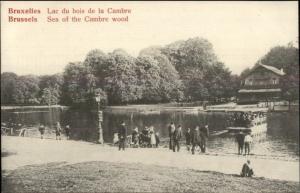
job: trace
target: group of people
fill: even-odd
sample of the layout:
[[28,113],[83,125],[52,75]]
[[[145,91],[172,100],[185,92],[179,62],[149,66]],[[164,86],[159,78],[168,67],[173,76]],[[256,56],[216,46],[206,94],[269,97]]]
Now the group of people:
[[[206,146],[209,135],[209,130],[208,125],[204,125],[206,126],[200,128],[199,126],[196,126],[194,130],[192,132],[190,128],[189,127],[185,133],[186,144],[187,148],[188,151],[192,150],[192,154],[195,154],[195,151],[198,146],[200,148],[202,153],[206,153]],[[182,132],[182,128],[180,124],[176,129],[174,122],[171,122],[168,128],[170,141],[169,142],[169,149],[174,151],[177,150],[177,153],[180,149],[180,141],[183,135]]]
[[[140,133],[137,126],[132,132],[131,135],[127,136],[127,130],[125,122],[122,122],[118,129],[118,133],[115,132],[113,142],[115,144],[119,143],[119,150],[125,150],[126,143],[135,147],[158,147],[160,143],[159,133],[155,131],[153,126],[149,127],[145,127]],[[186,145],[188,151],[192,150],[192,154],[195,154],[196,147],[200,149],[202,153],[206,153],[206,149],[207,141],[209,136],[209,132],[208,125],[201,127],[197,126],[192,132],[189,127],[185,133]],[[180,152],[180,147],[181,141],[183,137],[182,126],[180,125],[176,126],[172,121],[168,127],[169,135],[169,149],[175,152]]]
[[[20,137],[25,137],[26,133],[28,133],[28,130],[35,130],[36,128],[32,129],[34,128],[31,129],[20,123],[14,123],[11,121],[10,121],[7,123],[2,122],[1,125],[1,134],[6,136],[9,130],[11,136],[12,134],[13,136],[14,130],[18,130],[20,131],[19,134]],[[61,140],[61,137],[63,130],[60,124],[60,122],[57,122],[55,128],[55,132],[56,140]],[[39,124],[38,129],[40,136],[41,139],[44,139],[45,129],[46,131],[45,125],[43,124]],[[70,133],[71,129],[70,130],[70,125],[66,125],[64,129],[66,137],[69,141],[70,137]]]
[[180,149],[180,141],[182,137],[182,129],[181,125],[177,125],[179,126],[176,128],[174,123],[172,121],[168,127],[170,141],[169,142],[169,148],[171,151],[172,149],[174,153],[176,148],[177,150],[178,153]]
[[236,139],[238,146],[238,154],[241,155],[243,154],[243,148],[244,150],[244,155],[249,155],[250,153],[250,146],[252,143],[253,142],[253,138],[251,136],[250,132],[248,132],[245,134],[240,130],[238,134],[237,132]]
[[118,133],[115,134],[113,140],[114,144],[118,143],[119,145],[119,150],[125,150],[126,142],[133,146],[134,147],[150,147],[154,148],[159,146],[160,141],[158,132],[155,132],[155,130],[153,126],[149,127],[145,127],[140,133],[137,126],[135,129],[134,129],[129,137],[127,135],[127,130],[125,122],[122,122],[118,130]]
[[242,127],[249,127],[253,125],[253,121],[263,117],[263,113],[259,112],[260,113],[252,113],[252,114],[244,112],[236,112],[231,116],[230,116],[228,120],[228,124],[229,126]]
[[20,134],[18,135],[23,136],[25,136],[25,130],[22,124],[20,123],[15,123],[10,119],[7,123],[3,122],[1,122],[1,135],[12,135],[14,134],[14,130],[20,130]]
[[[57,140],[61,140],[62,130],[62,126],[61,128],[60,122],[57,122],[55,128],[56,141]],[[42,124],[40,124],[38,129],[40,133],[41,137],[42,140],[44,138],[45,130],[45,126]],[[67,140],[71,139],[70,138],[70,126],[68,125],[66,125],[64,131],[65,129],[65,132]]]
[[206,125],[202,127],[196,126],[194,130],[192,132],[189,127],[185,133],[186,143],[188,151],[190,151],[190,147],[192,146],[191,150],[192,154],[196,154],[195,153],[196,148],[200,148],[201,152],[204,153],[206,152],[207,141],[209,136],[209,130],[208,125]]

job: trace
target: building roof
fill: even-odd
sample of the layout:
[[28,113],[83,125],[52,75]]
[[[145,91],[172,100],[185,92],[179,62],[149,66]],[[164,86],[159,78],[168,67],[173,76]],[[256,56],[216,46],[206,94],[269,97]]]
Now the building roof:
[[282,71],[284,70],[280,70],[275,67],[262,64],[258,64],[261,66],[279,75],[284,75],[286,74]]
[[282,71],[284,70],[280,70],[277,68],[272,66],[266,65],[259,63],[259,64],[252,68],[250,72],[245,76],[247,76],[257,69],[258,67],[262,67],[276,74],[282,76],[286,74]]
[[271,92],[281,92],[281,89],[279,88],[275,89],[241,89],[237,92],[240,93],[256,93]]

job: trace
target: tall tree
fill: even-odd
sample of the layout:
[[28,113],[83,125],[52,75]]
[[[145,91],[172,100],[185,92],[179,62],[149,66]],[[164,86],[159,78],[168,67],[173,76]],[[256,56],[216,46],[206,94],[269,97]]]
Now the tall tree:
[[69,63],[67,67],[65,69],[63,77],[64,77],[63,92],[63,99],[64,103],[69,104],[75,104],[88,103],[92,100],[93,100],[94,95],[94,91],[96,87],[96,80],[95,76],[91,73],[91,68],[85,66],[81,63],[80,62],[77,62],[73,63]]
[[125,50],[118,49],[110,53],[109,56],[107,68],[105,69],[104,88],[108,96],[108,100],[110,104],[122,104],[131,103],[140,99],[141,97],[141,91],[138,85],[138,80],[136,70],[136,66],[135,59],[124,51]]
[[22,104],[39,104],[39,96],[40,89],[38,83],[39,83],[39,79],[37,76],[31,75],[27,75],[25,76],[19,76],[17,80],[17,89],[19,90],[16,94],[16,98],[17,103]]
[[98,49],[93,49],[95,50],[91,50],[87,55],[83,63],[86,66],[90,68],[92,73],[97,79],[97,86],[102,88],[104,87],[103,83],[104,84],[105,73],[104,72],[107,67],[108,63],[108,57],[105,53]]
[[[184,84],[185,90],[185,95],[188,99],[197,100],[206,100],[212,98],[216,98],[225,97],[225,90],[228,90],[228,84],[230,83],[231,73],[218,59],[214,52],[212,44],[208,40],[201,38],[194,38],[184,41],[178,41],[168,45],[162,49],[162,53],[166,55],[177,70]],[[226,97],[228,97],[229,92],[226,92],[227,93]]]
[[[140,54],[139,58],[141,59],[144,58],[146,63],[149,63],[151,67],[152,66],[158,71],[157,73],[153,73],[153,75],[158,76],[153,79],[157,79],[159,86],[156,93],[160,97],[155,97],[160,100],[158,101],[161,102],[168,102],[172,100],[176,100],[179,101],[183,99],[183,91],[182,93],[183,87],[182,82],[177,71],[166,56],[161,52],[161,48],[159,47],[151,47],[144,49],[140,52]],[[137,66],[142,66],[143,64],[142,60],[138,60],[140,65]]]
[[60,74],[55,74],[53,75],[47,75],[41,76],[39,77],[40,81],[39,82],[40,92],[41,104],[45,104],[50,105],[59,104],[60,102],[62,91],[61,91],[63,83],[63,76]]
[[16,91],[16,87],[17,81],[18,76],[14,73],[9,72],[5,72],[1,74],[1,104],[13,104],[17,102],[13,100],[13,96]]

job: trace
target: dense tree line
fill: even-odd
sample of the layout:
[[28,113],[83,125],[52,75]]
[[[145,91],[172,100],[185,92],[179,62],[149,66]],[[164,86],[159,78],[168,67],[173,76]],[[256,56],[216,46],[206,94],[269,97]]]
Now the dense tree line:
[[61,86],[63,82],[62,76],[58,74],[53,75],[37,76],[33,75],[19,76],[14,73],[5,72],[1,74],[1,104],[5,104],[12,105],[16,104],[23,105],[37,105],[41,104],[50,105],[59,104],[60,102],[61,90]]
[[[45,104],[82,105],[89,106],[94,104],[94,97],[98,92],[102,98],[101,102],[112,105],[127,104],[135,104],[158,103],[188,101],[204,101],[204,100],[216,102],[235,96],[241,79],[250,69],[246,69],[240,76],[232,75],[229,69],[219,60],[214,52],[212,44],[208,40],[201,38],[193,38],[183,41],[178,41],[162,47],[151,47],[141,50],[137,57],[130,56],[127,52],[121,49],[117,49],[110,53],[105,53],[100,50],[96,49],[89,52],[84,60],[79,62],[70,62],[65,68],[62,74],[39,76],[30,75],[26,76],[19,76],[13,73],[6,72],[1,74],[1,104]],[[272,49],[262,60],[266,65],[272,65],[280,68],[283,67],[287,73],[287,80],[295,79],[299,77],[299,71],[294,69],[299,69],[298,56],[294,47],[277,47]]]

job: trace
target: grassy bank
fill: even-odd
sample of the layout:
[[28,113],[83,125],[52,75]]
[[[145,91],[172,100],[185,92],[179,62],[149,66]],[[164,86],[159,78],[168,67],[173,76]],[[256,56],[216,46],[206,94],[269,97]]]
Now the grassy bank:
[[299,192],[299,183],[286,181],[272,180],[261,178],[243,178],[233,175],[228,175],[215,172],[209,172],[186,169],[181,169],[170,167],[166,167],[150,165],[98,162],[89,162],[67,165],[63,162],[58,162],[40,165],[25,166],[15,170],[9,171],[2,171],[2,193],[13,192],[15,193],[20,192],[52,192],[50,193],[59,192],[196,192],[247,193],[262,192],[266,193],[287,192]]

